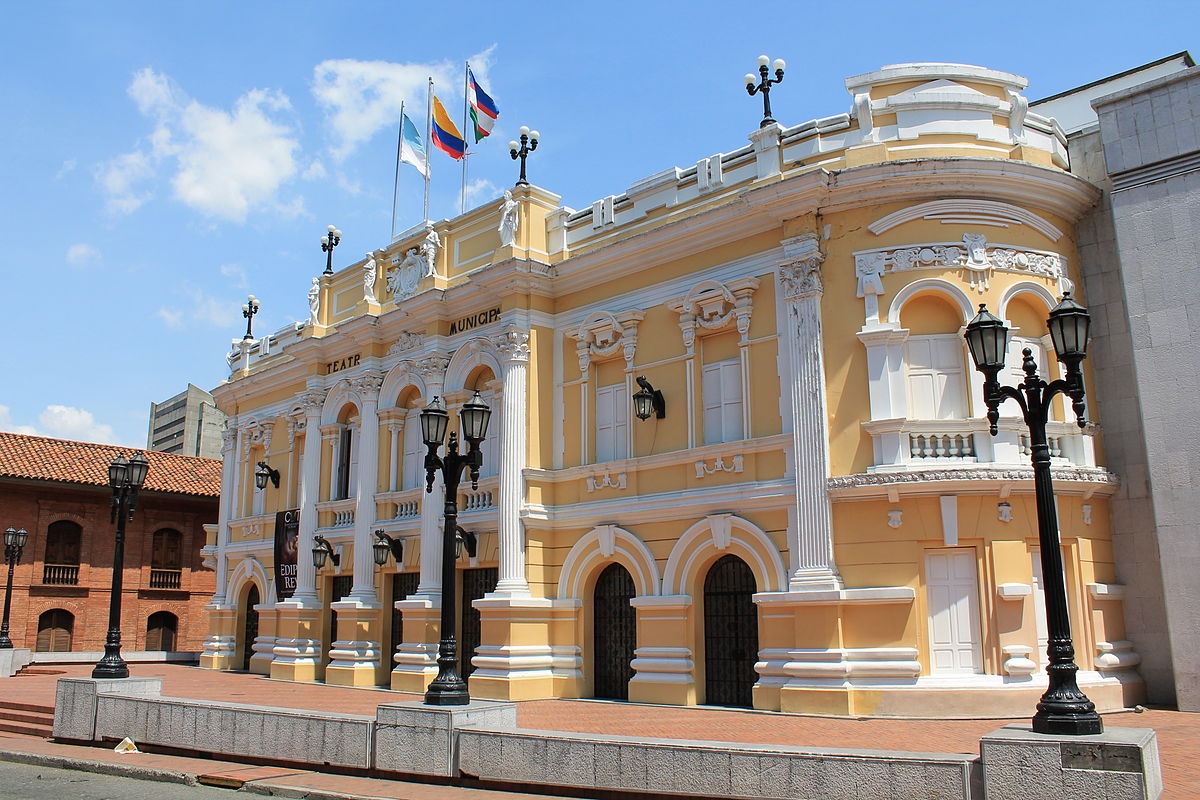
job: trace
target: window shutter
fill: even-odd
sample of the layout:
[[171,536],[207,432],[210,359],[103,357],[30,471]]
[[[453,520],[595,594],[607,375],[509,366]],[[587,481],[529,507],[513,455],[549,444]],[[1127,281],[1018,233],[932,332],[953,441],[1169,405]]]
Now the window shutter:
[[922,420],[961,419],[966,418],[966,396],[962,341],[955,333],[910,337],[905,347],[905,356],[909,398],[909,418]]
[[420,423],[420,410],[411,408],[407,416],[403,432],[403,458],[401,487],[405,490],[421,487],[425,478],[424,463],[424,457],[426,449],[423,444]]
[[603,463],[626,458],[628,453],[627,447],[629,403],[625,383],[596,387],[596,463]]
[[705,444],[739,441],[744,438],[743,423],[743,405],[740,360],[735,359],[703,365],[701,391],[702,399],[704,440]]

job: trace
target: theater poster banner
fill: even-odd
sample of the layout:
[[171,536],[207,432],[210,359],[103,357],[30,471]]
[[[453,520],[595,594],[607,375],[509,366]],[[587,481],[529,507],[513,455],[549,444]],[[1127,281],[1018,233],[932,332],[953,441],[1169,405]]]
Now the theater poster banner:
[[275,566],[275,581],[277,601],[281,601],[292,596],[296,588],[299,515],[299,509],[277,512],[275,524],[274,560]]

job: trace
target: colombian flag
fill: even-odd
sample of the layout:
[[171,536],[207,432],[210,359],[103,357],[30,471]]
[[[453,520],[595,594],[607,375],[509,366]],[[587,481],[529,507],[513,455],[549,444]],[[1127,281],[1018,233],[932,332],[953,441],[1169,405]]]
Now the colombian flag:
[[453,122],[436,95],[433,99],[433,117],[431,135],[433,145],[455,159],[462,159],[465,154],[465,142],[463,136]]
[[494,100],[485,92],[475,79],[472,71],[468,67],[468,91],[469,113],[474,125],[474,135],[476,143],[490,135],[493,126],[499,112]]

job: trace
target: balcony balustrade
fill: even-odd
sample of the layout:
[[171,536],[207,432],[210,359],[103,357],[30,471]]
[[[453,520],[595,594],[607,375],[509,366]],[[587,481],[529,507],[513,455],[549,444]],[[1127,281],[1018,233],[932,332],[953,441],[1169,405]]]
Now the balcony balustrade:
[[45,564],[43,572],[43,584],[48,585],[78,585],[79,565],[69,565]]

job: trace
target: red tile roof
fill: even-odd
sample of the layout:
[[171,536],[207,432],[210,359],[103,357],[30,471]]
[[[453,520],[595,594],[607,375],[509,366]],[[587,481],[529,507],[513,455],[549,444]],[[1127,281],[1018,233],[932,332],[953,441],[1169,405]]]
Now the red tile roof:
[[108,487],[107,466],[119,455],[129,456],[135,452],[142,452],[150,464],[143,489],[153,491],[219,498],[222,464],[220,460],[109,445],[0,432],[0,478],[6,477]]

